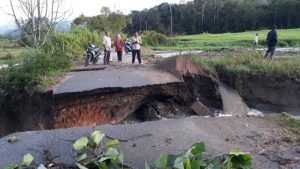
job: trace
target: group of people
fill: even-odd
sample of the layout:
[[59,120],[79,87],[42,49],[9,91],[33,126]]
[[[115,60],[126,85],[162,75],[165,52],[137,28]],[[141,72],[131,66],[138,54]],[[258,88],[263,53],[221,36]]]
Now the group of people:
[[[278,40],[277,27],[275,24],[272,28],[272,30],[268,32],[266,41],[268,48],[265,55],[265,59],[268,60],[272,60],[275,53],[276,48]],[[257,33],[254,39],[254,51],[257,48],[258,44],[258,40],[259,40],[258,36],[259,34]]]
[[[112,43],[115,47],[115,51],[116,50],[118,58],[118,62],[122,62],[123,52],[124,47],[124,43],[125,43],[120,34],[117,35],[113,43],[110,37],[110,33],[109,32],[105,32],[105,34],[103,38],[104,56],[103,61],[104,65],[110,64],[108,63],[111,61],[112,61],[111,53],[112,49]],[[141,52],[142,38],[140,37],[138,32],[137,31],[131,39],[130,38],[130,42],[132,45],[132,65],[133,63],[134,65],[136,56],[137,56],[137,58],[140,65],[142,63],[141,58]]]

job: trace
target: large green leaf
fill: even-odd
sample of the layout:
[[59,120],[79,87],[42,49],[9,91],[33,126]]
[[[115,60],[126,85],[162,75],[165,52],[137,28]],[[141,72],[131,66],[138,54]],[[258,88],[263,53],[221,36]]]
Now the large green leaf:
[[106,144],[106,146],[111,147],[112,147],[119,144],[119,140],[115,139],[113,140],[109,140]]
[[24,155],[22,164],[28,166],[30,166],[34,159],[34,158],[31,154],[28,154]]
[[16,169],[20,166],[16,164],[17,165],[7,165],[3,168],[6,169]]
[[185,160],[185,169],[192,169],[191,164],[191,163],[190,159],[186,157]]
[[92,139],[94,144],[97,146],[99,145],[102,140],[105,136],[105,134],[99,131],[94,131],[91,136]]
[[125,156],[123,151],[122,150],[118,158],[118,159],[122,165],[124,164]]
[[184,169],[184,158],[182,157],[177,157],[174,163],[174,166],[172,166],[176,169]]
[[81,155],[75,160],[78,162],[80,162],[86,159],[87,159],[87,154],[85,153]]
[[251,169],[253,168],[252,165],[252,157],[251,153],[247,152],[242,152],[239,150],[234,150],[230,152],[229,155],[228,159],[228,163],[231,163],[232,167],[235,168],[247,169]]
[[168,161],[167,156],[166,156],[162,154],[157,158],[155,159],[154,163],[155,167],[164,169],[165,168],[167,167]]
[[78,151],[80,151],[87,147],[88,143],[88,141],[89,141],[87,137],[83,137],[77,140],[76,141],[73,145],[74,149]]
[[104,157],[100,158],[101,159],[97,162],[101,163],[107,160],[111,159],[111,157]]
[[110,158],[113,159],[117,159],[119,155],[119,153],[117,149],[113,148],[110,148],[106,151],[105,156]]
[[197,160],[193,160],[191,163],[192,168],[195,169],[199,169],[207,166],[207,164],[203,161],[199,159],[195,159]]
[[205,144],[202,142],[198,143],[195,143],[191,148],[191,152],[194,156],[199,157],[201,157],[206,150],[205,148]]

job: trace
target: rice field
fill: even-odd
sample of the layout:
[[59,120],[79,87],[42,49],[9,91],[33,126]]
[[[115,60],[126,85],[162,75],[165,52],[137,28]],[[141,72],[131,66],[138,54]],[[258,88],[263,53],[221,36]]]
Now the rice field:
[[[258,31],[252,31],[240,33],[233,33],[211,34],[205,34],[207,33],[195,35],[176,36],[172,38],[176,43],[172,46],[167,46],[151,47],[155,50],[173,51],[174,50],[178,51],[189,50],[210,50],[226,48],[234,49],[239,48],[252,48],[253,43],[254,39],[256,33],[259,33],[259,48],[266,48],[266,43],[265,39],[269,30],[260,30]],[[278,45],[280,47],[300,47],[300,28],[296,29],[286,29],[278,30],[278,36],[279,40]]]

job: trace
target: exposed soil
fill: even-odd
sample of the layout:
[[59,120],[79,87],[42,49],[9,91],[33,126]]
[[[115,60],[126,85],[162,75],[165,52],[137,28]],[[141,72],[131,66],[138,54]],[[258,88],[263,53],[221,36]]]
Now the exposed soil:
[[257,74],[229,74],[225,72],[221,72],[219,75],[222,82],[228,84],[237,89],[239,93],[248,105],[252,107],[260,109],[264,105],[269,105],[264,107],[265,111],[269,111],[280,112],[285,111],[288,109],[300,109],[300,102],[299,98],[300,94],[300,79],[296,77],[278,76],[265,75]]

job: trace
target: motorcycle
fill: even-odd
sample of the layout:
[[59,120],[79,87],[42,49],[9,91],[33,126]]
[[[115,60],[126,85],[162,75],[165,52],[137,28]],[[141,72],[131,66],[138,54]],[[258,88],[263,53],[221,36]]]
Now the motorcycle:
[[124,44],[125,48],[125,52],[127,55],[130,51],[131,53],[133,49],[131,42],[128,40],[126,40]]
[[102,51],[93,44],[88,44],[87,53],[87,55],[85,61],[85,66],[88,66],[91,61],[94,64],[96,64],[98,61],[100,57],[101,52]]

